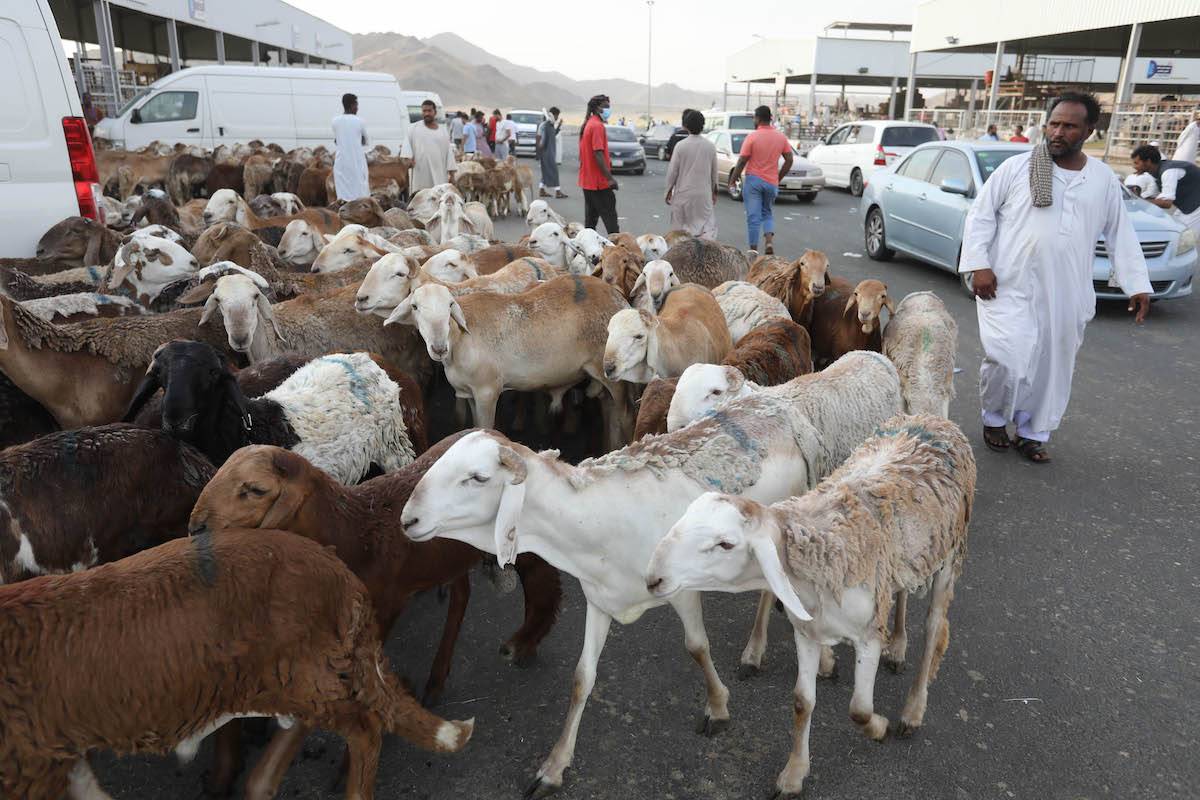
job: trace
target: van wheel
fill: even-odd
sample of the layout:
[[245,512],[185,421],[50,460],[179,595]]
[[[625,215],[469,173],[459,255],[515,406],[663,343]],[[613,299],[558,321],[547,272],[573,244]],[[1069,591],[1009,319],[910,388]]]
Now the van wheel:
[[739,202],[743,200],[742,185],[742,179],[740,178],[736,181],[729,180],[727,183],[727,191],[731,199]]
[[861,197],[864,190],[864,183],[861,171],[856,167],[852,172],[850,178],[850,193],[855,197]]
[[867,254],[872,260],[885,261],[892,259],[895,255],[895,251],[886,246],[886,235],[883,215],[880,208],[876,207],[871,209],[867,216],[864,233],[865,239],[865,247]]

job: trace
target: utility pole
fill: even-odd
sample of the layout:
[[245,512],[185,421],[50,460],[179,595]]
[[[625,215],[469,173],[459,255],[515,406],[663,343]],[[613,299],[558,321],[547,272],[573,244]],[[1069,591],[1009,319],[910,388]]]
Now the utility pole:
[[651,100],[652,94],[651,72],[652,50],[652,13],[654,4],[654,0],[646,0],[648,9],[648,48],[647,71],[647,129],[651,128],[652,118],[652,104]]

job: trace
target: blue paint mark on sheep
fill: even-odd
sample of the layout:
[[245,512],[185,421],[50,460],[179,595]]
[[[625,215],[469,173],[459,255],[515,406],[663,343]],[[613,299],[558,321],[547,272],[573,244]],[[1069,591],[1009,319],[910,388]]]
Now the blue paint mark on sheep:
[[209,588],[215,586],[218,574],[218,567],[210,532],[204,532],[191,537],[196,573],[203,585]]
[[573,275],[574,287],[573,299],[576,304],[583,303],[587,297],[587,291],[580,275]]
[[98,282],[101,276],[98,270],[95,266],[88,266],[86,269],[90,280],[94,282]]
[[536,260],[530,257],[524,257],[522,260],[526,262],[530,267],[534,269],[537,279],[540,281],[545,279],[542,271]]
[[712,418],[720,428],[722,432],[728,435],[735,440],[740,448],[748,451],[752,449],[753,443],[746,433],[729,415],[722,411],[718,410],[711,413]]
[[339,365],[344,369],[350,382],[350,391],[356,399],[368,409],[373,408],[369,388],[365,379],[354,364],[344,357],[330,356],[321,360]]

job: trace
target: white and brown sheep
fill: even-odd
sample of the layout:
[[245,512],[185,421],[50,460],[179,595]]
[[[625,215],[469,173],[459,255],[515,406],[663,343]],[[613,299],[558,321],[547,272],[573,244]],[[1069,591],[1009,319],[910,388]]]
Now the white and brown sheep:
[[788,309],[781,301],[745,281],[729,281],[711,290],[725,316],[734,345],[750,331],[767,320],[776,318],[791,319]]
[[794,321],[808,327],[811,322],[813,301],[824,293],[827,284],[831,279],[828,267],[828,258],[822,251],[807,250],[797,259],[790,262],[774,256],[761,256],[751,266],[745,280],[781,302],[786,306]]
[[749,266],[744,254],[734,246],[703,238],[691,238],[672,245],[661,258],[671,263],[682,283],[695,283],[710,289],[730,280],[745,280]]
[[645,383],[656,377],[676,377],[688,366],[695,363],[713,363],[721,361],[732,347],[728,330],[719,306],[709,290],[697,285],[686,284],[668,292],[657,315],[640,308],[618,311],[608,323],[608,335],[604,352],[604,373],[609,379]]
[[812,341],[813,362],[817,369],[822,369],[846,353],[858,350],[882,351],[882,310],[886,307],[890,313],[895,307],[883,282],[873,279],[864,280],[853,286],[843,279],[835,278],[830,282],[826,291],[812,302],[812,323],[808,326]]
[[957,344],[957,324],[940,299],[933,292],[919,292],[906,295],[896,307],[883,333],[882,345],[884,354],[895,364],[900,377],[906,412],[912,414],[933,414],[948,418],[950,400],[955,396],[953,379]]

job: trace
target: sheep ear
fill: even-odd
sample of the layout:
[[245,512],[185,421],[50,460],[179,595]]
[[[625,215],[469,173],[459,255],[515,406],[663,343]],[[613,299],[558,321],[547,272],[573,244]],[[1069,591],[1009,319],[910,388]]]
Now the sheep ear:
[[850,312],[851,308],[853,308],[857,300],[857,296],[853,293],[848,300],[845,307],[843,313],[843,317]]
[[745,377],[740,370],[735,367],[727,366],[725,370],[731,393],[740,391],[745,383]]
[[297,486],[298,472],[287,462],[292,458],[299,458],[286,450],[275,454],[272,460],[272,468],[280,479],[281,491],[259,524],[258,528],[284,529],[296,516],[305,498],[301,489]]
[[774,542],[769,536],[754,536],[750,542],[750,548],[760,566],[771,590],[793,616],[803,621],[811,620],[812,616],[804,607],[785,572]]
[[644,271],[639,273],[637,278],[634,283],[630,292],[631,295],[637,291],[641,287],[645,285],[646,279],[646,275]]
[[120,265],[113,267],[106,278],[101,287],[112,290],[117,288],[126,280],[133,268],[132,262],[127,259],[123,259]]
[[513,472],[513,477],[503,488],[495,521],[494,538],[498,563],[502,567],[515,562],[518,548],[518,539],[517,522],[522,511],[526,489],[525,481],[526,473],[524,462],[511,448],[501,446],[500,465]]
[[450,308],[450,312],[451,316],[464,332],[469,334],[470,332],[466,324],[465,317],[460,304],[456,301],[452,301]]
[[152,362],[135,392],[130,404],[121,420],[123,422],[133,422],[135,418],[149,400],[162,386],[154,363]]
[[327,233],[322,235],[324,239],[326,244],[333,242],[336,237],[332,234]]
[[6,325],[4,317],[4,309],[3,304],[0,304],[0,351],[7,350],[9,345],[9,339]]
[[895,312],[894,304],[892,300],[889,295],[884,294],[883,304],[888,310],[890,314],[894,314]]
[[219,308],[219,302],[215,293],[209,296],[206,302],[198,324],[203,325],[207,323],[212,315]]
[[259,314],[263,321],[268,321],[272,327],[277,338],[282,342],[287,342],[286,338],[282,335],[270,304],[266,297],[260,293],[256,299],[256,303]]
[[647,327],[651,329],[657,326],[658,322],[657,318],[655,316],[644,309],[640,308],[638,310],[640,319]]
[[411,295],[400,302],[386,319],[383,324],[386,326],[395,323],[399,323],[409,325],[413,324],[412,323]]

